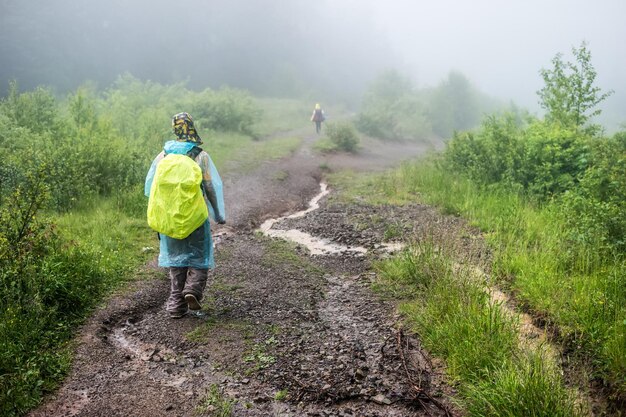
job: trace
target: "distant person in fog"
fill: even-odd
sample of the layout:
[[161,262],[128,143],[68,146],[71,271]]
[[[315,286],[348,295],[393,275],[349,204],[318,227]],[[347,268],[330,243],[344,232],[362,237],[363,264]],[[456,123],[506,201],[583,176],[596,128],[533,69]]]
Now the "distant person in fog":
[[325,115],[319,103],[318,102],[315,106],[313,113],[311,117],[311,121],[315,122],[316,128],[316,132],[319,134],[321,130],[321,124],[325,119]]

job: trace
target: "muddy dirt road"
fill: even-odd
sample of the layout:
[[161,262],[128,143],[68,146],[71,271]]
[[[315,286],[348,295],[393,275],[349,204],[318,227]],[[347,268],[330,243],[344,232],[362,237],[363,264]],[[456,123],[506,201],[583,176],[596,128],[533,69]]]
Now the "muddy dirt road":
[[274,223],[273,230],[297,229],[345,246],[345,250],[314,255],[300,246],[254,232],[264,220],[305,209],[309,200],[320,191],[320,163],[332,169],[376,170],[391,166],[400,160],[425,153],[430,146],[371,143],[357,155],[322,157],[309,151],[314,138],[308,131],[297,132],[305,138],[302,147],[291,156],[264,165],[244,177],[236,175],[236,165],[223,168],[229,223],[213,232],[217,235],[216,270],[211,273],[202,313],[173,321],[163,311],[169,285],[164,270],[148,264],[143,272],[155,278],[138,281],[132,289],[112,298],[86,323],[78,338],[72,371],[60,390],[30,415],[35,416],[170,416],[217,415],[230,409],[233,416],[427,416],[457,415],[447,397],[455,393],[442,383],[440,369],[421,348],[418,340],[400,329],[393,305],[378,299],[368,287],[375,276],[370,267],[372,260],[388,254],[384,244],[384,223],[393,222],[405,233],[415,234],[433,225],[449,231],[456,228],[429,207],[417,206],[394,209],[330,204],[327,196],[321,199],[319,209]]

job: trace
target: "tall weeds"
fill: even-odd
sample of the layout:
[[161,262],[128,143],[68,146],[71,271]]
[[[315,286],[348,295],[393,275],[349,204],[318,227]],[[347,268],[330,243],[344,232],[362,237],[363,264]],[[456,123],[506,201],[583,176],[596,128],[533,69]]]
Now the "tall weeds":
[[494,249],[493,272],[500,285],[510,290],[527,310],[558,330],[560,341],[571,354],[570,358],[582,365],[592,363],[592,378],[601,379],[610,389],[614,405],[618,409],[626,396],[626,263],[622,256],[598,249],[594,241],[571,240],[570,218],[563,217],[563,207],[558,200],[539,204],[533,199],[525,198],[516,190],[497,185],[485,187],[459,174],[451,174],[449,170],[444,170],[440,162],[432,161],[428,163],[407,164],[371,182],[378,195],[394,194],[397,201],[421,201],[440,206],[445,212],[461,215],[485,231],[485,237]]
[[435,355],[445,358],[448,376],[458,385],[464,407],[474,416],[569,416],[584,415],[576,404],[573,393],[565,389],[559,370],[544,361],[540,352],[530,351],[521,348],[518,342],[518,324],[514,316],[506,313],[501,305],[491,300],[485,290],[487,284],[469,271],[455,266],[452,259],[428,242],[415,243],[401,256],[380,263],[377,267],[380,279],[377,285],[379,291],[406,299],[399,308],[419,334],[425,347]]

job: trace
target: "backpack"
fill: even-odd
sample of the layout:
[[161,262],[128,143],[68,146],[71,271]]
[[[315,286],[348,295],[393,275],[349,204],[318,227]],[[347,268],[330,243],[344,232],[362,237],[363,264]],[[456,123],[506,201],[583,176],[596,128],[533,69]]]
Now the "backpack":
[[194,159],[202,150],[195,146],[188,154],[167,154],[157,165],[150,191],[147,214],[149,226],[158,232],[176,239],[184,239],[205,222],[208,218],[208,209],[202,193],[202,171]]
[[321,122],[325,120],[324,114],[323,113],[321,109],[315,109],[314,114],[314,121],[319,121]]

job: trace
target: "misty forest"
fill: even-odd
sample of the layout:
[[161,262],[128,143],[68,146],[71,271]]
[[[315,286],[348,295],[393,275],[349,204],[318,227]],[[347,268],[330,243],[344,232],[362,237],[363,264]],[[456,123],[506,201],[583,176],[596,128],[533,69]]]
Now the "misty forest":
[[[142,0],[97,2],[0,0],[0,416],[626,416],[626,56],[623,52],[625,4],[622,0],[526,2],[370,0],[311,1]],[[193,187],[210,211],[180,240],[148,223],[163,161],[172,161],[170,147],[204,150],[220,174],[204,172],[202,153],[189,155],[199,176]],[[199,233],[209,239],[204,248],[216,265],[166,264],[170,252]],[[191,284],[195,272],[203,274],[206,284]],[[225,210],[212,201],[223,193]],[[173,273],[184,270],[182,289]],[[176,124],[182,112],[186,130]],[[183,307],[171,307],[179,296]],[[178,210],[166,202],[165,212]]]

